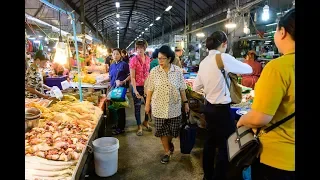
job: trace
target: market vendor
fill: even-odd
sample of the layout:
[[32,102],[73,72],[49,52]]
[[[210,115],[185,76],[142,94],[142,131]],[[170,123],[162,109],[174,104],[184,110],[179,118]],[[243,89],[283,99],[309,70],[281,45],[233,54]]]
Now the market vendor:
[[48,59],[41,49],[36,54],[34,60],[34,61],[29,67],[26,72],[25,81],[25,97],[28,98],[44,98],[49,100],[50,96],[45,95],[44,90],[48,90],[52,89],[43,83],[43,77],[40,68],[44,68],[47,63]]
[[54,71],[54,75],[58,76],[67,75],[69,74],[69,71],[65,66],[58,63],[53,63],[52,67]]
[[259,78],[262,71],[262,66],[259,62],[255,61],[257,60],[257,56],[255,52],[255,51],[250,50],[252,51],[248,51],[244,62],[252,67],[253,71],[251,74],[246,75],[242,75],[242,80],[241,84],[244,86],[249,87],[253,89],[254,89],[255,85]]

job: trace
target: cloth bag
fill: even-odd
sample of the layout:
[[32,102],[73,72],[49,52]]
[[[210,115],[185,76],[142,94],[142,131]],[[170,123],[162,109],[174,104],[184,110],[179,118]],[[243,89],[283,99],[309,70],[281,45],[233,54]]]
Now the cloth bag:
[[228,88],[230,92],[231,102],[233,104],[237,104],[241,103],[242,99],[242,89],[238,84],[238,79],[236,74],[229,72],[228,75],[230,79],[230,85],[229,85],[224,68],[224,65],[222,61],[221,54],[216,54],[216,61],[217,65],[221,72],[224,78]]

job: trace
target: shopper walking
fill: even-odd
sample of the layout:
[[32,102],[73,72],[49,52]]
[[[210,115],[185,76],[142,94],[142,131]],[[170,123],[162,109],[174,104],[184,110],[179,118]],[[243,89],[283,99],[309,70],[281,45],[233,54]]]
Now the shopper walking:
[[256,61],[257,60],[257,56],[255,52],[255,51],[250,50],[252,51],[248,51],[244,62],[252,67],[253,71],[251,74],[247,75],[242,75],[242,80],[241,84],[244,86],[249,87],[253,89],[254,89],[255,85],[259,78],[262,71],[262,64]]
[[172,64],[175,57],[174,53],[169,46],[162,46],[159,50],[158,58],[159,60],[159,66],[157,66],[151,71],[149,79],[147,97],[145,108],[146,113],[150,114],[150,108],[152,108],[151,112],[155,123],[155,136],[160,137],[164,150],[164,155],[161,159],[161,163],[169,163],[170,157],[174,150],[174,146],[171,139],[178,137],[180,128],[181,118],[181,102],[183,101],[185,111],[189,113],[189,107],[185,92],[186,88],[182,71],[182,69],[177,66]]
[[156,48],[152,54],[152,60],[150,64],[150,68],[149,72],[155,67],[159,65],[158,58],[159,49],[157,47],[157,50]]
[[121,52],[122,58],[123,56],[123,61],[129,64],[129,58],[126,50],[124,49],[122,49]]
[[[226,179],[226,175],[228,174],[228,168],[229,164],[227,154],[227,139],[234,131],[236,126],[233,119],[232,119],[230,106],[231,100],[229,90],[223,75],[216,63],[216,55],[220,54],[226,73],[244,74],[248,74],[252,73],[252,69],[249,65],[237,60],[232,56],[225,53],[227,48],[227,35],[221,31],[215,31],[206,41],[206,46],[209,50],[209,54],[200,64],[199,70],[193,86],[193,91],[198,91],[203,88],[206,102],[205,109],[206,128],[208,133],[206,139],[203,152],[203,161],[204,179],[212,180],[213,179],[222,180]],[[217,159],[215,160],[216,153],[217,153]],[[218,152],[215,151],[218,147]]]
[[[279,20],[274,38],[278,50],[284,55],[269,62],[265,67],[255,87],[255,95],[251,110],[247,114],[242,116],[238,122],[237,127],[244,126],[256,129],[257,128],[264,128],[281,120],[287,117],[295,112],[295,9],[291,9]],[[260,141],[262,145],[262,150],[259,158],[252,166],[252,180],[268,179],[277,180],[295,180],[295,119],[294,117],[268,133],[260,135]]]
[[[112,89],[113,89],[120,86],[128,88],[130,77],[129,65],[125,62],[122,59],[121,53],[121,49],[117,48],[115,48],[112,53],[113,59],[115,62],[111,64],[109,73],[110,77],[110,85]],[[121,108],[117,110],[117,112],[118,122],[117,127],[113,133],[111,134],[115,135],[120,134],[125,132],[126,116],[125,108]]]
[[140,39],[136,41],[135,45],[135,49],[137,53],[137,55],[131,58],[129,65],[130,67],[131,82],[132,88],[132,94],[134,102],[135,116],[138,127],[138,130],[136,134],[139,136],[143,136],[142,125],[146,127],[148,131],[152,131],[152,129],[148,122],[148,117],[145,113],[145,119],[141,126],[141,112],[140,114],[142,99],[146,100],[145,99],[144,94],[144,84],[149,74],[150,64],[150,58],[146,55],[145,54],[146,49],[148,45],[146,41],[144,39]]

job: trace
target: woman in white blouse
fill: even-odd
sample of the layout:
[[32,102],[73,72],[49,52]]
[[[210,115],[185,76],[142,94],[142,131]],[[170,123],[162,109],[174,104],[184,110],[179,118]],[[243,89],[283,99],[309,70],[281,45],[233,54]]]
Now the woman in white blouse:
[[189,111],[189,107],[185,92],[186,88],[182,71],[182,69],[177,66],[172,64],[175,57],[175,53],[171,49],[169,46],[164,45],[159,49],[158,58],[159,62],[159,66],[157,66],[151,70],[148,84],[148,88],[145,109],[145,111],[148,115],[150,112],[150,108],[152,108],[152,115],[155,122],[155,136],[160,137],[165,153],[161,159],[161,163],[165,164],[169,162],[170,158],[174,150],[174,146],[171,139],[178,137],[180,128],[181,118],[181,99],[183,102],[185,111],[188,112]]

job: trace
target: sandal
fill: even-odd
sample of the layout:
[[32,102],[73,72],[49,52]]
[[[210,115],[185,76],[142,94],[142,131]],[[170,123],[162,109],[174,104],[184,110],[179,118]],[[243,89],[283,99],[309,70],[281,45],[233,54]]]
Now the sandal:
[[149,124],[148,126],[144,125],[144,122],[143,125],[146,129],[148,132],[152,132],[152,128]]
[[143,134],[142,128],[141,130],[138,130],[136,134],[138,136],[142,136]]
[[121,134],[125,132],[124,130],[116,129],[116,130],[112,132],[112,135],[117,135]]

